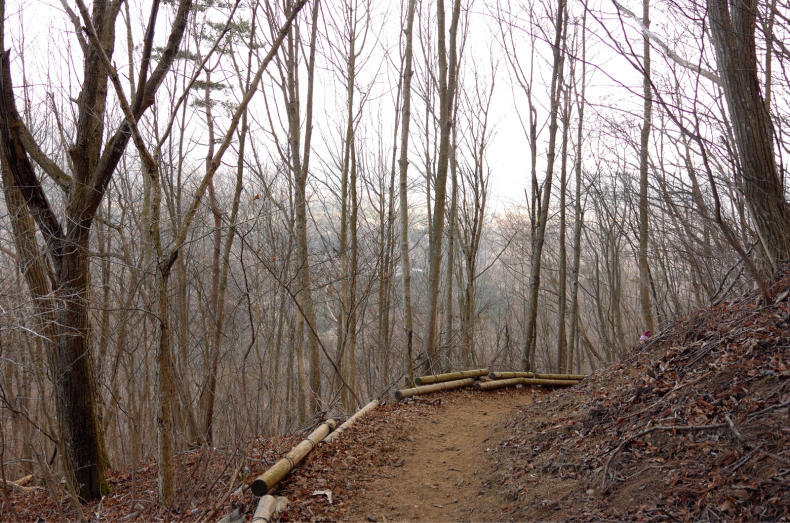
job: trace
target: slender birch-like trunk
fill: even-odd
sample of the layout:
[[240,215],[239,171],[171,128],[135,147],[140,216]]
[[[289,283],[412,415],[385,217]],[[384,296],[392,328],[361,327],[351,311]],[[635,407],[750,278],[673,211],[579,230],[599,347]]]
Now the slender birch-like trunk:
[[542,254],[549,208],[554,167],[556,155],[556,140],[562,85],[564,58],[564,44],[567,25],[566,16],[566,0],[559,0],[557,8],[557,17],[555,23],[555,37],[553,45],[553,59],[551,89],[551,99],[549,121],[549,140],[547,156],[546,176],[544,180],[540,211],[537,215],[537,224],[534,238],[529,281],[524,348],[522,355],[522,367],[526,370],[530,370],[534,365],[538,298],[540,286]]
[[639,249],[638,254],[640,287],[640,301],[642,321],[645,329],[655,331],[650,292],[650,274],[648,260],[649,227],[648,198],[648,176],[649,142],[652,120],[651,60],[650,55],[650,42],[647,33],[650,25],[649,10],[650,0],[643,0],[643,10],[642,23],[644,27],[643,44],[643,121],[641,131],[640,151],[639,216]]
[[408,183],[408,154],[409,132],[411,113],[411,91],[413,42],[413,28],[416,0],[409,0],[406,19],[406,27],[404,32],[405,44],[405,54],[402,74],[403,78],[403,89],[401,113],[401,134],[399,168],[399,193],[401,266],[404,297],[404,319],[406,339],[406,365],[410,385],[414,385],[413,325],[410,254],[409,250]]
[[[449,35],[445,35],[445,15],[444,0],[437,0],[437,29],[439,64],[439,96],[440,114],[439,118],[440,136],[434,193],[434,207],[431,225],[431,232],[429,252],[429,264],[428,287],[429,306],[424,339],[424,353],[426,357],[426,371],[433,372],[439,363],[436,351],[440,274],[445,217],[446,182],[450,153],[450,141],[453,123],[452,118],[457,82],[457,34],[460,12],[460,0],[454,0],[449,31]],[[446,40],[449,36],[449,54]]]

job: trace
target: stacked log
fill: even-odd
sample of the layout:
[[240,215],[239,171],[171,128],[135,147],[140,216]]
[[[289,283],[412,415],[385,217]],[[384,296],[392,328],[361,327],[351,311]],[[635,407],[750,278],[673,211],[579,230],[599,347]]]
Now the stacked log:
[[[379,405],[379,400],[373,400],[358,411],[333,432],[336,426],[335,420],[329,419],[318,427],[304,440],[290,450],[284,457],[255,479],[251,487],[253,494],[262,496],[252,521],[261,521],[270,522],[287,503],[286,499],[265,494],[273,488],[321,442],[330,443],[362,416]],[[568,374],[543,374],[531,372],[490,372],[491,381],[476,382],[477,377],[489,375],[488,369],[484,368],[443,374],[423,376],[414,379],[418,386],[395,391],[395,397],[400,400],[409,397],[434,392],[450,390],[475,385],[481,390],[488,390],[517,385],[538,385],[560,387],[574,385],[587,376]]]
[[440,382],[429,385],[419,386],[405,389],[397,390],[395,394],[396,399],[401,400],[408,397],[433,392],[456,389],[474,384],[475,379],[471,377],[469,378]]
[[506,379],[500,379],[492,380],[484,382],[478,382],[476,386],[481,390],[489,390],[522,384],[522,379],[525,378],[517,377]]
[[579,383],[579,380],[561,379],[553,379],[531,378],[515,377],[513,378],[492,380],[485,382],[478,382],[477,387],[481,390],[489,390],[511,386],[522,385],[537,385],[559,387],[573,386]]
[[476,386],[481,390],[488,390],[517,385],[536,385],[562,387],[574,385],[587,376],[576,374],[557,374],[526,372],[489,372],[487,368],[483,368],[442,374],[422,376],[415,379],[416,387],[402,389],[395,392],[395,396],[398,400],[413,396],[433,392],[455,389],[473,384],[476,378],[489,375],[494,381],[478,382]]
[[443,374],[422,376],[415,378],[415,382],[418,386],[454,380],[458,380],[466,378],[472,378],[487,375],[489,372],[487,368],[480,369],[476,369]]
[[493,379],[497,380],[501,379],[524,378],[546,379],[563,380],[570,380],[579,381],[585,378],[587,375],[577,374],[554,374],[527,372],[492,372],[488,375]]
[[280,460],[262,474],[256,478],[251,487],[252,492],[257,496],[263,496],[285,477],[293,468],[301,462],[303,458],[335,428],[336,424],[335,420],[329,419],[312,432],[307,438],[294,447]]
[[556,379],[530,378],[521,378],[523,384],[528,385],[538,385],[557,386],[561,387],[566,386],[570,386],[578,384],[580,380]]

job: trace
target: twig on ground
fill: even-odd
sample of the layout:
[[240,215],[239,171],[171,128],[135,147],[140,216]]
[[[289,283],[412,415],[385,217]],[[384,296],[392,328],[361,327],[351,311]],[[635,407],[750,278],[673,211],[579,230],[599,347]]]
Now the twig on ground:
[[730,429],[733,434],[742,444],[746,446],[747,444],[745,436],[741,433],[729,415],[730,414],[725,414],[725,419]]
[[689,425],[683,426],[673,425],[669,426],[663,425],[657,425],[644,430],[626,439],[615,448],[605,465],[601,474],[600,485],[601,491],[605,488],[608,475],[611,464],[620,451],[635,440],[650,433],[658,431],[687,432],[691,432],[720,429],[728,426],[727,422],[718,424],[704,425]]

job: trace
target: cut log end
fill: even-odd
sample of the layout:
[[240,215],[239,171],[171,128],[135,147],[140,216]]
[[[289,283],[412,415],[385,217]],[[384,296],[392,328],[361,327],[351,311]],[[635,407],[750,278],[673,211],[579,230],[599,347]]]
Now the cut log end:
[[268,492],[269,488],[266,482],[259,478],[252,483],[251,488],[252,493],[256,496],[264,496]]
[[302,459],[324,439],[336,425],[336,420],[332,419],[328,419],[317,428],[304,440],[294,447],[281,459],[259,476],[255,480],[251,486],[252,492],[257,496],[261,496],[271,489],[291,471],[296,466],[300,463]]
[[269,523],[273,521],[278,517],[279,513],[287,507],[289,503],[287,498],[279,496],[265,495],[260,499],[257,507],[252,519],[252,522],[264,522]]

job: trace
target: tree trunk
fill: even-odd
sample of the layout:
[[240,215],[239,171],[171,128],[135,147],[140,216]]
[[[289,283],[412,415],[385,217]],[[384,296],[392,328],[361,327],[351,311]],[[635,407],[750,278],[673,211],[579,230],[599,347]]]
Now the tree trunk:
[[[206,373],[200,402],[203,416],[202,433],[208,446],[213,446],[212,426],[216,386],[216,377],[219,357],[222,320],[223,311],[220,302],[221,253],[222,247],[222,214],[217,200],[213,177],[208,186],[209,205],[213,221],[212,263],[211,270],[211,289],[208,300],[208,310],[210,318],[210,328],[207,334],[207,350],[204,359]],[[214,122],[211,108],[213,103],[210,96],[211,76],[207,71],[204,93],[204,99],[206,111],[206,123],[208,134],[208,144],[205,162],[205,170],[208,174],[212,167],[215,141]]]
[[462,303],[462,327],[464,358],[465,365],[478,365],[475,349],[476,321],[476,296],[477,262],[485,221],[489,176],[485,157],[489,136],[488,119],[490,104],[494,89],[494,78],[492,77],[487,96],[483,97],[485,90],[478,85],[474,86],[476,95],[473,102],[469,104],[467,109],[470,119],[470,126],[466,133],[469,146],[470,168],[465,169],[462,178],[462,188],[463,192],[461,197],[463,214],[460,222],[461,226],[460,243],[464,256],[466,280]]
[[643,37],[643,88],[644,104],[643,121],[641,132],[640,155],[639,214],[639,250],[638,254],[640,287],[640,301],[643,327],[651,332],[655,330],[650,293],[648,254],[649,227],[648,218],[648,172],[649,140],[651,128],[652,106],[651,73],[650,42],[647,33],[650,25],[649,10],[650,0],[643,0],[643,12],[642,23],[645,29]]
[[404,297],[404,317],[406,340],[406,365],[410,383],[414,382],[413,353],[413,318],[411,298],[411,272],[409,246],[408,192],[408,154],[409,132],[411,112],[411,79],[413,74],[412,65],[413,46],[412,48],[413,26],[416,0],[409,0],[408,5],[406,28],[403,34],[406,42],[403,71],[403,96],[401,112],[401,136],[399,166],[399,193],[401,266]]
[[[355,378],[354,364],[356,317],[355,309],[357,250],[357,206],[355,132],[355,104],[356,59],[360,51],[357,47],[357,20],[350,6],[346,5],[344,9],[346,16],[344,26],[348,31],[346,37],[348,44],[345,57],[346,101],[346,122],[343,140],[343,154],[341,164],[341,205],[339,251],[341,269],[340,280],[340,295],[336,329],[337,353],[336,359],[343,375],[336,378],[344,380],[352,386]],[[346,409],[353,409],[350,391],[343,387],[341,396]]]
[[707,0],[707,12],[713,44],[716,52],[718,69],[733,127],[745,197],[760,240],[772,268],[776,269],[778,262],[790,259],[790,205],[785,198],[783,185],[779,174],[773,149],[774,128],[771,118],[760,92],[756,54],[755,31],[758,0]]
[[[55,382],[61,437],[65,445],[67,477],[75,479],[78,494],[83,498],[99,498],[109,489],[103,473],[107,465],[100,419],[100,410],[88,319],[89,267],[89,243],[91,227],[107,187],[128,143],[134,123],[154,101],[154,96],[175,58],[186,24],[191,0],[181,0],[167,44],[156,66],[150,72],[148,68],[155,28],[149,27],[146,35],[140,81],[133,103],[125,106],[125,118],[113,133],[105,133],[105,114],[110,67],[105,65],[111,59],[115,41],[115,25],[121,2],[96,1],[90,14],[82,1],[77,2],[89,41],[84,41],[84,76],[78,100],[77,120],[73,145],[69,151],[73,176],[70,180],[56,165],[43,154],[20,119],[15,106],[7,51],[0,58],[0,150],[46,242],[55,270],[55,300],[58,305],[57,357]],[[28,158],[29,153],[51,175],[70,185],[65,208],[65,232]],[[153,4],[152,19],[157,14],[160,4]],[[25,136],[29,138],[27,146],[22,143]],[[0,25],[0,36],[5,28]]]
[[175,465],[173,460],[174,454],[172,403],[174,389],[170,350],[170,344],[167,289],[170,270],[165,266],[161,266],[157,272],[157,283],[158,323],[159,341],[156,354],[156,370],[157,378],[156,409],[158,484],[158,492],[161,503],[166,506],[171,506],[175,501]]
[[522,367],[528,371],[534,364],[537,311],[543,246],[548,215],[554,166],[556,154],[556,142],[557,126],[563,75],[565,30],[567,26],[565,17],[566,0],[559,0],[557,8],[557,16],[553,49],[553,60],[551,90],[551,100],[546,175],[543,186],[542,198],[536,231],[531,261],[528,295],[524,349],[522,357]]
[[[445,353],[442,370],[450,370],[452,363],[452,357],[454,345],[453,304],[453,276],[454,272],[458,207],[457,202],[458,197],[457,156],[457,129],[454,124],[452,136],[452,150],[450,160],[450,167],[452,188],[451,192],[449,224],[447,265],[446,276],[447,284],[445,304],[445,340],[443,344]],[[465,367],[472,364],[465,353],[461,358]]]
[[26,282],[35,306],[37,322],[41,330],[50,368],[55,368],[56,347],[54,342],[57,335],[56,307],[51,294],[51,285],[48,275],[47,262],[36,241],[35,223],[26,205],[22,195],[15,183],[10,172],[5,164],[5,155],[0,155],[2,180],[6,206],[12,231],[19,269]]
[[[294,181],[294,214],[297,254],[297,281],[300,286],[295,298],[303,318],[302,325],[306,322],[307,326],[301,330],[306,336],[310,363],[309,384],[303,384],[303,389],[309,396],[309,411],[316,414],[320,408],[321,382],[319,343],[317,337],[317,324],[312,289],[312,283],[307,236],[307,205],[306,196],[307,180],[311,148],[313,88],[317,26],[320,6],[317,0],[312,7],[312,22],[307,69],[307,96],[305,109],[304,144],[301,140],[301,131],[303,127],[301,120],[298,76],[299,72],[298,51],[300,44],[297,38],[289,34],[285,62],[286,85],[282,86],[285,91],[288,121],[289,165]],[[300,374],[303,367],[300,356]],[[296,5],[290,5],[292,11]]]
[[345,394],[345,404],[348,409],[354,408],[354,399],[357,387],[356,359],[357,329],[357,301],[356,297],[357,289],[358,259],[358,233],[357,229],[358,213],[357,174],[356,151],[352,149],[351,154],[350,185],[350,198],[351,202],[350,225],[351,244],[348,295],[348,324],[347,331],[348,335],[347,360],[348,377],[346,381]]
[[72,233],[66,237],[70,248],[62,258],[56,279],[60,283],[55,292],[56,301],[61,304],[58,316],[56,394],[58,400],[61,435],[70,461],[76,465],[74,471],[79,497],[86,499],[103,495],[110,490],[105,478],[106,456],[99,416],[99,400],[94,372],[95,367],[87,312],[89,300],[88,247],[89,227],[73,226]]
[[566,202],[567,180],[568,138],[569,133],[571,112],[570,89],[569,84],[564,93],[564,103],[562,119],[563,128],[562,139],[562,153],[560,173],[559,234],[558,303],[557,326],[557,364],[558,372],[568,372],[568,349],[566,337],[567,289],[567,263],[566,240]]
[[[577,339],[579,312],[578,294],[580,261],[581,235],[584,217],[581,196],[582,151],[586,77],[586,9],[583,15],[581,31],[582,37],[581,66],[581,91],[577,93],[576,99],[578,116],[577,136],[575,166],[575,192],[574,215],[573,252],[570,305],[571,309],[570,313],[568,345],[572,360],[574,358]],[[568,370],[570,370],[570,361]]]
[[[390,363],[392,340],[392,316],[394,311],[391,306],[393,292],[396,284],[394,279],[396,234],[395,227],[395,200],[396,168],[398,153],[398,138],[400,118],[400,114],[397,108],[402,102],[403,81],[402,76],[398,80],[395,108],[395,123],[393,127],[392,150],[388,189],[387,193],[382,189],[380,198],[381,214],[380,252],[381,264],[379,282],[378,319],[377,344],[382,353],[381,368],[390,369]],[[376,376],[377,380],[372,379],[372,372],[368,384],[371,389],[369,395],[375,390],[380,390],[386,380],[379,372]],[[373,355],[368,350],[368,362]],[[387,210],[385,219],[384,211],[385,203]]]
[[452,118],[457,82],[457,48],[456,41],[458,24],[460,13],[460,0],[454,1],[449,32],[449,61],[446,46],[444,0],[437,0],[437,20],[439,67],[440,115],[439,119],[440,131],[440,139],[434,195],[434,208],[431,226],[428,285],[429,307],[424,342],[424,351],[427,369],[433,369],[438,363],[436,351],[436,344],[441,258],[445,216],[446,182],[450,151],[450,140],[453,123]]

